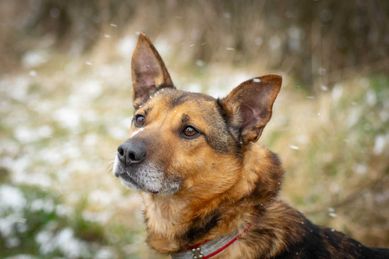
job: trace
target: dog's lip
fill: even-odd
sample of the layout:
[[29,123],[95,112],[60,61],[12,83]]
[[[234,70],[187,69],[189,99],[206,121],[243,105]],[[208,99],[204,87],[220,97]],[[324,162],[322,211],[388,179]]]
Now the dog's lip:
[[142,190],[148,191],[149,192],[153,194],[157,194],[160,192],[158,191],[145,189],[145,188],[138,184],[136,180],[134,180],[128,172],[124,170],[122,170],[122,172],[117,176],[126,182],[128,182],[138,188]]
[[117,176],[123,180],[128,182],[134,185],[139,188],[141,188],[141,186],[133,179],[132,178],[130,174],[125,171],[123,171]]

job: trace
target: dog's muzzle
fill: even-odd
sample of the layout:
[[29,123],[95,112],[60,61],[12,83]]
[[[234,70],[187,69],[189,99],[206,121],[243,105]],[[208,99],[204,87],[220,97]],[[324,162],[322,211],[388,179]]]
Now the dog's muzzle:
[[137,138],[131,138],[118,147],[113,168],[114,173],[127,187],[139,189],[150,193],[171,194],[177,192],[181,182],[175,178],[167,177],[163,169],[152,159],[152,155],[147,153],[147,146],[143,139]]

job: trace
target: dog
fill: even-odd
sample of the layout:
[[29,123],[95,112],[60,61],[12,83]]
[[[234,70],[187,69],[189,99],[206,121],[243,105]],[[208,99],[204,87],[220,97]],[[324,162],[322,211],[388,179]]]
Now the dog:
[[162,59],[149,39],[141,33],[132,57],[131,70],[132,75],[134,116],[131,124],[129,138],[118,147],[114,165],[114,173],[126,186],[140,190],[144,201],[144,210],[148,245],[160,253],[169,254],[175,258],[389,258],[389,250],[378,248],[369,248],[339,232],[314,225],[303,215],[280,200],[278,196],[284,172],[277,155],[256,143],[272,115],[272,106],[281,88],[282,78],[277,75],[267,75],[247,80],[236,87],[224,98],[216,99],[207,95],[177,90]]

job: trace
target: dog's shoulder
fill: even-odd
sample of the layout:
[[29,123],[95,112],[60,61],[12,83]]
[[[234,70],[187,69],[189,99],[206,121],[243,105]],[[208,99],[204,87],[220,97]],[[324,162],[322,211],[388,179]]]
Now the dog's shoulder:
[[273,258],[277,259],[298,258],[300,259],[319,258],[353,258],[380,259],[389,258],[389,250],[385,249],[367,247],[342,233],[331,228],[322,228],[314,224],[305,218],[304,219],[304,224],[300,224],[303,233],[300,240],[294,243],[289,244],[283,252]]

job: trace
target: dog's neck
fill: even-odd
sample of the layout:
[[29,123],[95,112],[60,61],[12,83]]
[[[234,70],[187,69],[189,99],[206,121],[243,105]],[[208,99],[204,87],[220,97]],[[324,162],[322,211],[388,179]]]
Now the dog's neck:
[[[203,201],[195,198],[181,197],[180,195],[166,196],[161,196],[143,193],[145,204],[145,217],[148,235],[147,240],[150,246],[161,253],[170,253],[185,250],[191,245],[218,238],[221,234],[228,234],[237,229],[239,225],[260,221],[262,225],[270,224],[267,228],[273,231],[272,235],[284,235],[281,227],[276,227],[281,218],[285,222],[284,214],[291,209],[276,199],[281,183],[283,171],[276,155],[267,150],[256,145],[250,145],[244,153],[241,174],[238,182],[222,195],[217,196],[211,200]],[[274,249],[274,244],[269,242],[267,247],[261,247],[265,250]],[[228,200],[223,198],[228,196]],[[270,219],[268,215],[273,215]],[[278,221],[274,217],[279,217]]]

